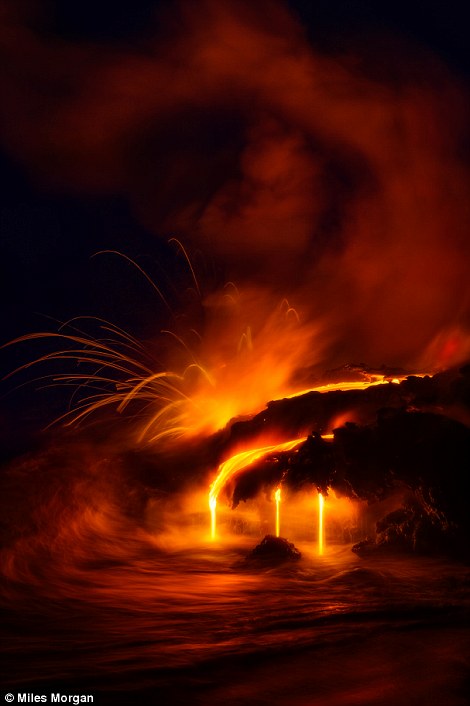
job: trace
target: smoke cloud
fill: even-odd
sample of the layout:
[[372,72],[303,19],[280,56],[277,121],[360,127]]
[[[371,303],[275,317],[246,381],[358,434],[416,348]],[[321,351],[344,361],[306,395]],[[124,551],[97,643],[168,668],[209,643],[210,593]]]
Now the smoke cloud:
[[304,365],[331,365],[360,360],[373,364],[436,367],[462,361],[470,354],[468,264],[469,250],[468,167],[464,147],[468,134],[468,99],[466,91],[437,58],[397,37],[349,47],[342,55],[322,52],[310,44],[303,28],[281,2],[242,2],[234,0],[203,0],[197,3],[176,2],[155,18],[154,37],[128,47],[68,41],[33,30],[26,18],[32,6],[6,4],[0,40],[5,69],[1,80],[4,99],[0,112],[3,147],[24,164],[38,184],[52,191],[125,194],[141,223],[160,237],[175,236],[212,257],[251,303],[246,318],[255,318],[254,336],[284,296],[294,306],[302,323],[311,322],[309,345],[301,345]]

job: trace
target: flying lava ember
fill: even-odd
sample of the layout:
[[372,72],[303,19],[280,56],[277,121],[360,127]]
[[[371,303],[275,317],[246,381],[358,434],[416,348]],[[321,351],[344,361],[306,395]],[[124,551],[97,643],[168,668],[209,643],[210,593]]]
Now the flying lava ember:
[[[130,692],[167,704],[250,704],[411,706],[434,702],[463,706],[464,663],[470,647],[461,627],[468,618],[468,510],[464,487],[470,459],[469,112],[467,81],[427,47],[385,31],[364,38],[338,33],[323,42],[300,20],[303,3],[272,0],[149,0],[149,25],[118,40],[71,32],[59,3],[4,0],[1,10],[0,49],[3,58],[0,148],[22,186],[2,211],[8,240],[6,262],[23,262],[23,272],[6,276],[17,296],[5,297],[11,315],[4,328],[3,406],[1,600],[6,617],[8,689],[21,701],[42,693],[101,693],[104,703],[129,703]],[[42,253],[41,285],[31,276],[35,253]],[[32,309],[48,317],[47,325],[33,325]]]

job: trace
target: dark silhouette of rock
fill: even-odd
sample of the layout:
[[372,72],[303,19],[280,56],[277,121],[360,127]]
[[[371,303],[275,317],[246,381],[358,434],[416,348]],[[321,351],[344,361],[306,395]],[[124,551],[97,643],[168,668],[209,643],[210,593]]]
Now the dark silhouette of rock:
[[[263,414],[233,428],[234,435],[241,437],[246,433],[248,438],[261,421],[268,425],[275,418],[279,428],[287,429],[285,439],[293,428],[299,428],[300,420],[317,421],[316,429],[295,450],[274,452],[252,464],[232,480],[230,490],[233,507],[261,492],[267,492],[281,481],[293,492],[310,486],[327,495],[329,487],[338,494],[372,504],[392,496],[399,490],[407,493],[407,506],[381,520],[374,538],[362,542],[354,549],[359,554],[380,551],[396,550],[430,554],[442,552],[468,556],[467,540],[470,529],[470,520],[465,489],[470,461],[470,364],[458,370],[449,370],[431,377],[410,376],[399,384],[392,383],[362,390],[309,393],[301,397],[271,403]],[[323,439],[320,432],[326,418],[353,403],[358,410],[367,409],[366,421],[345,423],[334,429],[332,439]]]
[[287,562],[298,561],[301,557],[300,551],[290,542],[287,539],[270,535],[266,535],[262,541],[249,553],[245,560],[244,564],[248,566],[275,566]]

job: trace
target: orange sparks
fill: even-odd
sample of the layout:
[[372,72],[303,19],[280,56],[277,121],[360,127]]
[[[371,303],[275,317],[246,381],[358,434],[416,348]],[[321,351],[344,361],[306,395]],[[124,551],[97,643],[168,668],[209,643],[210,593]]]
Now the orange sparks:
[[[218,345],[198,345],[196,350],[186,337],[164,329],[160,335],[171,338],[176,345],[178,365],[175,370],[163,366],[155,357],[155,353],[122,329],[105,320],[94,317],[76,317],[59,328],[58,332],[39,332],[20,337],[6,345],[35,341],[54,344],[52,351],[47,344],[45,353],[13,370],[7,377],[37,366],[45,366],[46,374],[38,378],[45,383],[74,388],[70,408],[55,421],[69,425],[78,425],[95,415],[103,415],[107,410],[133,418],[138,426],[137,443],[170,444],[182,439],[215,433],[240,416],[257,414],[270,400],[291,398],[315,391],[323,393],[340,390],[362,389],[391,382],[385,375],[368,374],[364,380],[333,383],[311,387],[307,390],[292,390],[292,373],[306,362],[300,353],[309,348],[309,332],[297,323],[298,316],[285,299],[273,313],[265,327],[256,333],[246,326],[238,347],[233,343],[242,329],[240,323],[229,325],[234,316],[228,316],[226,298],[212,305],[221,313],[222,329],[214,333],[210,342]],[[127,257],[122,256],[136,267],[162,298],[161,292],[142,268]],[[238,310],[245,300],[240,296],[229,306]],[[194,329],[190,329],[191,336],[203,340]],[[50,373],[50,365],[57,365],[59,370]],[[95,335],[81,331],[90,326]],[[200,291],[192,269],[196,292]],[[286,350],[299,352],[286,356]],[[264,454],[277,447],[259,451]],[[254,313],[248,307],[247,316]],[[245,465],[255,459],[247,458]],[[394,384],[403,378],[394,378]]]

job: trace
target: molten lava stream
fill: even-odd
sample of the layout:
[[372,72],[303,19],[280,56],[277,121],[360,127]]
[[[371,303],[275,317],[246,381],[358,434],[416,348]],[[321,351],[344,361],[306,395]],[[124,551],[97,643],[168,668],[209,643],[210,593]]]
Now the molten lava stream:
[[209,497],[209,504],[211,516],[211,539],[215,541],[216,535],[216,515],[217,497]]
[[280,511],[281,493],[281,489],[282,488],[278,487],[275,492],[276,514],[276,537],[280,537]]
[[[290,451],[305,442],[307,437],[303,437],[277,444],[273,444],[255,448],[246,449],[237,453],[219,465],[217,476],[210,486],[209,494],[210,526],[210,536],[212,541],[217,540],[217,500],[220,492],[229,480],[239,473],[244,471],[258,460],[270,454]],[[391,383],[399,384],[406,376],[390,379],[383,375],[371,375],[368,381],[348,381],[323,385],[299,392],[287,395],[286,398],[296,397],[314,391],[322,393],[341,390],[365,389],[369,387]],[[322,556],[325,551],[325,538],[324,515],[325,500],[322,494],[318,492],[318,555]],[[274,495],[276,506],[275,535],[280,537],[280,513],[281,491],[279,486]],[[334,440],[334,433],[322,434],[323,440]],[[421,372],[418,376],[422,376]]]
[[[304,442],[305,438],[292,440],[276,445],[268,446],[247,450],[237,454],[220,464],[218,475],[210,487],[209,498],[210,520],[210,534],[212,542],[217,539],[217,501],[218,495],[228,480],[247,468],[256,461],[270,453],[292,450]],[[317,541],[317,550],[319,557],[325,554],[325,537],[324,514],[325,500],[322,493],[318,492],[318,518]],[[281,512],[281,486],[278,486],[274,493],[275,507],[275,536],[280,538]],[[328,440],[333,439],[333,434],[326,434],[321,437]]]
[[211,533],[212,539],[216,539],[216,508],[218,495],[229,479],[267,454],[275,452],[291,450],[306,440],[306,437],[278,444],[243,451],[237,454],[220,464],[216,478],[210,487],[209,496],[209,505],[211,516]]
[[324,522],[323,517],[324,499],[322,493],[318,493],[318,551],[319,555],[323,555],[324,551]]

